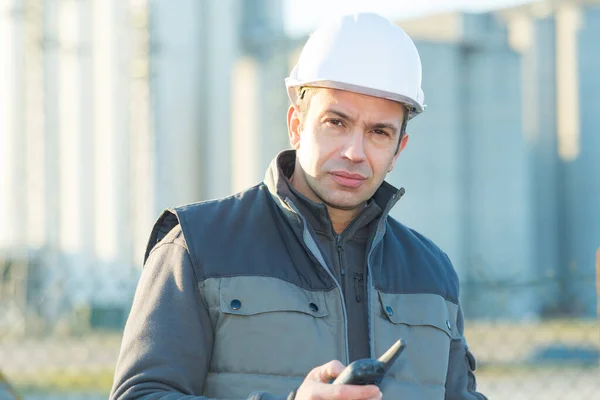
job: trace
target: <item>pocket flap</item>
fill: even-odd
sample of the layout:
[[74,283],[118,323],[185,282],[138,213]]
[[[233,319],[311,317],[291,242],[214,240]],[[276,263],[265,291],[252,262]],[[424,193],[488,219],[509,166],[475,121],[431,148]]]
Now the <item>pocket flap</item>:
[[324,293],[319,291],[310,291],[285,281],[275,278],[255,276],[235,277],[222,279],[220,283],[220,311],[226,314],[243,315],[253,315],[271,312],[297,312],[306,314],[316,317],[323,317],[328,315]]
[[392,294],[378,291],[383,313],[393,324],[418,325],[427,325],[440,329],[453,338],[459,336],[458,330],[456,325],[458,308],[456,304],[446,301],[443,297],[433,294]]

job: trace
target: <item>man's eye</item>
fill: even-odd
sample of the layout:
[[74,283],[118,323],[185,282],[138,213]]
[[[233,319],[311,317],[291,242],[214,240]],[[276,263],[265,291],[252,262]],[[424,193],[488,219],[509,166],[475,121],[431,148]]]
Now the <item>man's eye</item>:
[[375,133],[377,135],[389,136],[388,132],[381,130],[374,130],[373,133]]
[[338,127],[343,127],[343,122],[341,120],[337,119],[330,119],[326,121],[329,125],[332,125]]

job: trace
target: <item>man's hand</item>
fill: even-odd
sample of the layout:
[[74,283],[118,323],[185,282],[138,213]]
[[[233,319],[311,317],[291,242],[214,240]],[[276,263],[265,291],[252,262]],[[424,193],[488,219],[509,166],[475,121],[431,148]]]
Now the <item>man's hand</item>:
[[356,385],[336,385],[327,383],[336,377],[342,372],[345,367],[340,361],[331,361],[315,368],[307,375],[301,386],[297,390],[295,400],[380,400],[382,395],[378,387],[374,385],[366,385],[362,386]]

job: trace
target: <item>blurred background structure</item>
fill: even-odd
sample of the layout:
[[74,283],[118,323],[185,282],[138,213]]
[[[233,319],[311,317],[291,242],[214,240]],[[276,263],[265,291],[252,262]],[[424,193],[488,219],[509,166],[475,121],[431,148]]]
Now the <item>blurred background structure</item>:
[[[0,370],[30,399],[71,398],[107,398],[120,338],[140,272],[145,243],[155,219],[163,208],[226,195],[259,182],[274,154],[288,146],[285,117],[288,103],[283,81],[297,57],[307,32],[292,34],[286,24],[292,6],[279,0],[128,0],[0,0],[0,324]],[[409,124],[410,143],[388,180],[408,192],[391,214],[432,239],[450,255],[462,281],[462,301],[467,319],[467,338],[480,362],[479,387],[492,399],[600,399],[600,332],[595,263],[600,234],[600,0],[545,0],[481,13],[448,12],[397,20],[415,41],[422,58],[427,112]]]

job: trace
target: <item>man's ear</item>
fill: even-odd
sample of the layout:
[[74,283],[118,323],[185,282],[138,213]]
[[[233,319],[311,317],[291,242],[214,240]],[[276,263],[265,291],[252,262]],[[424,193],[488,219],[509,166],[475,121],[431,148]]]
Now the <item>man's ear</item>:
[[301,123],[300,116],[300,112],[295,105],[291,105],[288,110],[287,119],[288,130],[289,140],[292,147],[297,150],[299,148],[300,140],[300,129]]
[[398,149],[387,172],[390,173],[393,169],[398,158],[400,154],[404,149],[407,145],[409,136],[406,132],[401,139],[399,145]]

